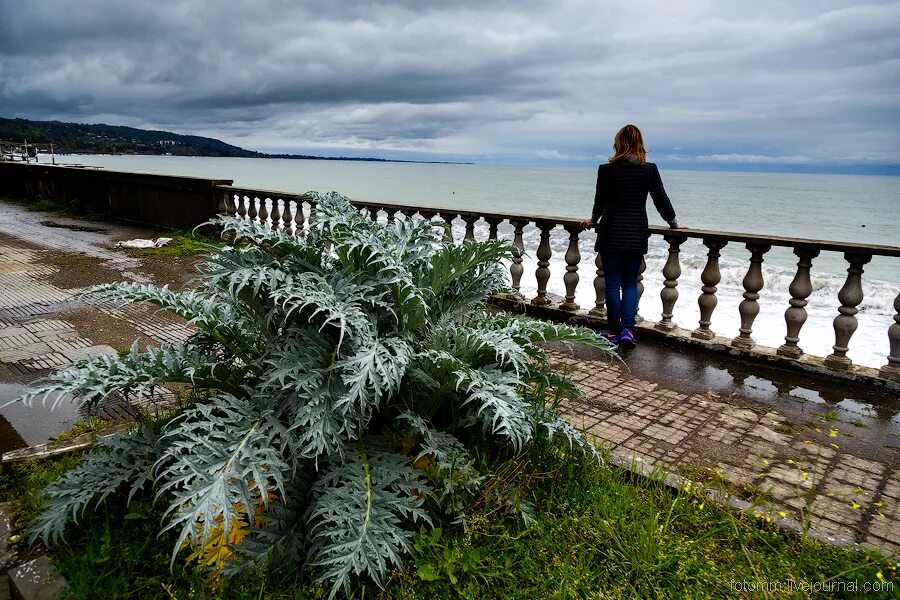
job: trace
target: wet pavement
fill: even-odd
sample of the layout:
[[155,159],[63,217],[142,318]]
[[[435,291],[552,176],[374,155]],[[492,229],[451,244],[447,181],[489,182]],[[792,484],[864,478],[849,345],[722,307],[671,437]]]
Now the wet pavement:
[[787,421],[797,424],[826,422],[843,425],[841,436],[845,448],[850,451],[875,454],[900,446],[900,394],[889,390],[837,379],[829,381],[821,377],[742,360],[720,353],[708,353],[680,345],[651,340],[643,341],[638,348],[623,353],[622,358],[632,376],[654,382],[684,394],[713,393],[729,398],[733,402],[746,402],[750,406],[767,406],[778,411]]
[[[623,354],[622,361],[608,361],[583,349],[551,351],[555,366],[569,374],[584,392],[584,399],[563,403],[564,416],[603,445],[634,458],[703,481],[708,481],[765,504],[768,510],[798,518],[816,528],[892,551],[900,550],[900,473],[900,400],[896,393],[800,374],[679,345],[644,340],[636,350]],[[116,240],[155,237],[158,232],[116,224],[93,224],[37,212],[0,200],[0,406],[37,378],[87,356],[115,352],[137,340],[143,345],[181,341],[191,332],[183,322],[144,304],[122,307],[92,305],[79,300],[77,293],[90,284],[123,280],[180,286],[193,276],[192,262],[170,257],[147,257],[115,249]],[[62,413],[16,405],[0,409],[0,451],[46,441],[82,417],[69,405]],[[128,401],[121,399],[103,407],[101,415],[110,420],[129,417]]]
[[[115,248],[115,242],[126,239],[156,237],[157,231],[109,223],[91,223],[27,210],[21,205],[0,201],[0,453],[45,442],[89,415],[80,412],[72,402],[64,401],[54,410],[37,403],[31,407],[9,402],[19,397],[27,385],[54,370],[63,368],[86,357],[113,353],[137,340],[143,345],[177,341],[191,333],[179,319],[158,314],[153,307],[141,304],[124,307],[89,304],[79,298],[79,293],[90,285],[117,281],[150,282],[180,286],[193,275],[190,261],[164,256],[136,256]],[[134,411],[123,398],[113,398],[98,409],[100,416],[112,421],[131,417]]]
[[900,551],[900,471],[900,427],[897,422],[900,399],[894,393],[841,383],[760,365],[744,363],[731,357],[654,341],[642,341],[637,349],[622,354],[622,361],[608,360],[589,350],[553,347],[553,364],[575,381],[584,394],[583,399],[563,402],[560,407],[569,421],[602,445],[629,459],[655,466],[759,503],[760,518],[790,517],[819,531],[894,552]]

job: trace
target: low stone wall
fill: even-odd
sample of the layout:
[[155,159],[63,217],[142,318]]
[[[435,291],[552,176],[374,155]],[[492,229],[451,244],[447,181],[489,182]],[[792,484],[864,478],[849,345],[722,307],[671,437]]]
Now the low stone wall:
[[162,228],[191,229],[215,216],[221,195],[215,186],[232,184],[231,180],[220,180],[121,172],[110,170],[8,162],[0,162],[0,196],[33,200],[44,198],[67,204],[79,212],[108,214],[114,218]]

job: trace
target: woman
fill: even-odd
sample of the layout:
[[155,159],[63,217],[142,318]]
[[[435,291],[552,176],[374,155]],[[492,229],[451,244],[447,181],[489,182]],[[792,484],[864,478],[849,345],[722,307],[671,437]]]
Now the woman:
[[656,164],[646,162],[646,152],[640,130],[629,123],[616,134],[614,142],[614,154],[607,163],[599,166],[592,218],[582,220],[582,228],[596,227],[598,234],[595,250],[600,253],[605,277],[605,292],[609,329],[607,335],[611,341],[625,347],[635,347],[634,329],[638,306],[637,279],[643,258],[647,252],[649,233],[646,200],[649,193],[659,214],[673,228],[679,228],[673,207],[665,192]]

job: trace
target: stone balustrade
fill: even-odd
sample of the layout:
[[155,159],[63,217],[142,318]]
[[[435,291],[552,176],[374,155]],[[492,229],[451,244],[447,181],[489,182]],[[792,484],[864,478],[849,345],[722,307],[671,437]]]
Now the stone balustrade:
[[[722,277],[719,261],[722,249],[729,245],[743,245],[748,253],[743,298],[738,307],[740,326],[732,340],[725,337],[727,346],[738,352],[764,352],[753,339],[753,324],[759,312],[760,293],[764,291],[763,264],[767,253],[774,247],[790,248],[797,257],[796,272],[789,288],[790,299],[784,314],[785,328],[784,344],[770,352],[771,358],[787,362],[805,360],[800,334],[807,317],[807,299],[813,291],[811,272],[814,260],[823,252],[841,253],[848,267],[846,280],[836,299],[833,353],[818,362],[830,370],[848,372],[858,369],[847,356],[850,341],[858,325],[856,315],[863,299],[862,278],[865,265],[875,256],[900,258],[900,247],[861,244],[693,229],[650,227],[651,236],[661,237],[668,246],[668,255],[661,273],[663,285],[660,295],[663,310],[659,322],[642,321],[642,328],[670,334],[677,329],[673,319],[680,296],[678,288],[682,270],[680,257],[682,245],[695,239],[706,247],[706,262],[701,274],[701,293],[697,299],[700,315],[697,327],[687,335],[700,342],[723,339],[713,328],[718,301],[717,289]],[[605,319],[604,275],[598,255],[583,256],[580,247],[582,236],[595,236],[594,231],[582,231],[578,219],[544,216],[535,216],[372,202],[353,201],[354,205],[374,220],[383,215],[386,220],[417,217],[450,223],[461,219],[464,233],[461,240],[454,240],[452,229],[447,227],[447,241],[465,243],[476,239],[479,223],[485,223],[486,239],[508,238],[518,251],[509,264],[510,285],[521,301],[534,308],[556,310],[565,315]],[[279,229],[300,235],[314,222],[315,206],[308,196],[219,185],[222,195],[219,211],[267,223]],[[894,322],[886,331],[888,354],[886,363],[874,377],[900,383],[900,299],[899,295],[894,301]],[[568,240],[564,254],[564,297],[557,299],[548,291],[553,255],[553,232],[564,234]],[[527,299],[522,296],[522,280],[525,269],[523,258],[526,254],[536,257],[536,293]],[[587,268],[586,279],[593,288],[595,301],[593,307],[581,307],[576,302],[576,291]],[[524,233],[529,226],[539,231],[535,248],[526,247]],[[643,278],[649,275],[643,263],[638,292],[643,293]]]

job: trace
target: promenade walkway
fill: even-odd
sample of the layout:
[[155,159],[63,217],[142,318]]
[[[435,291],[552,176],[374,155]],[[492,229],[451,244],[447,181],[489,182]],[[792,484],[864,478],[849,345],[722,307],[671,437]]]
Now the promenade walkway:
[[[585,398],[561,405],[570,421],[622,457],[674,471],[691,479],[760,503],[760,518],[793,517],[813,528],[894,552],[900,551],[900,415],[900,398],[895,394],[851,387],[765,367],[744,365],[726,357],[709,357],[684,348],[652,342],[611,363],[585,350],[552,349],[554,363],[579,383]],[[0,405],[42,374],[96,353],[112,353],[136,340],[148,345],[183,339],[190,331],[184,324],[145,305],[117,308],[87,306],[74,299],[81,288],[97,283],[124,280],[183,286],[193,274],[190,258],[133,256],[114,248],[116,240],[154,236],[155,232],[120,225],[87,223],[29,211],[16,204],[0,201]],[[0,451],[42,441],[82,417],[68,410],[49,414],[12,406],[0,415]],[[104,416],[111,419],[124,417],[121,407],[110,406]]]

